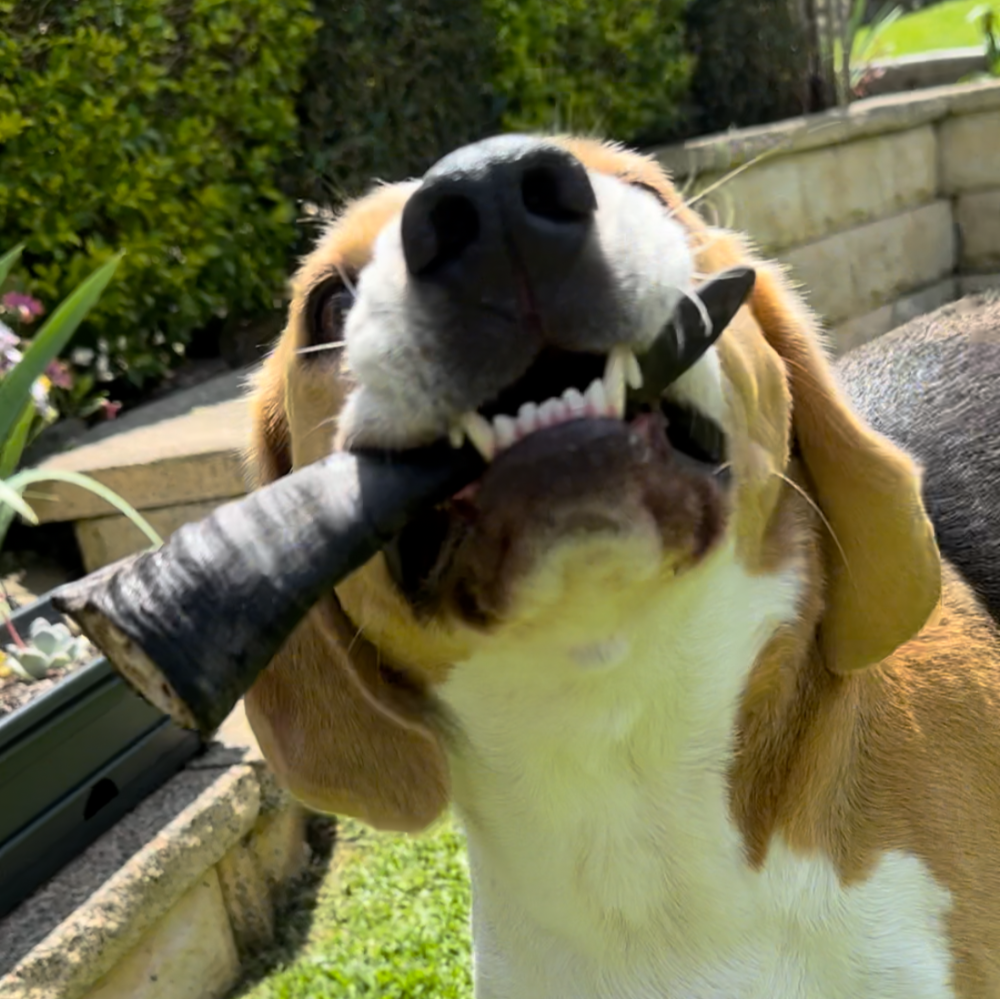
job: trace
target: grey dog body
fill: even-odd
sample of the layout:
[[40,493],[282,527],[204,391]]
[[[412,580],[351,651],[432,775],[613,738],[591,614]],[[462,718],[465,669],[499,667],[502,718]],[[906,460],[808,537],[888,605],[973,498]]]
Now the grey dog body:
[[964,577],[996,620],[1000,621],[1000,366],[1000,295],[970,296],[920,318],[845,355],[836,365],[841,382],[857,410],[873,427],[908,450],[924,468],[924,498],[944,556]]

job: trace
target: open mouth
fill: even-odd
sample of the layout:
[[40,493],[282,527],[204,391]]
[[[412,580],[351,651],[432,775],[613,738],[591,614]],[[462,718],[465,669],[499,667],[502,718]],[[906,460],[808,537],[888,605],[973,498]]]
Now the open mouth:
[[[588,418],[610,418],[632,423],[655,408],[637,395],[643,387],[643,375],[638,359],[630,349],[621,345],[605,355],[546,349],[524,376],[476,411],[465,413],[450,435],[453,446],[460,447],[467,438],[488,463],[529,435],[569,421]],[[702,464],[717,467],[725,462],[725,437],[721,428],[709,417],[671,398],[669,388],[659,401],[659,411],[665,419],[667,439],[674,450]]]
[[[448,586],[449,568],[469,550],[465,540],[490,536],[485,526],[493,518],[502,521],[492,549],[501,565],[512,542],[502,531],[518,533],[535,510],[550,527],[560,516],[552,504],[573,507],[578,497],[606,488],[614,474],[651,476],[659,521],[680,530],[694,552],[706,549],[720,524],[719,497],[727,484],[727,440],[719,424],[681,399],[675,387],[678,378],[692,367],[728,325],[753,288],[754,271],[735,267],[699,288],[700,308],[687,297],[679,303],[676,316],[640,358],[624,344],[605,354],[546,348],[523,375],[477,408],[457,418],[448,436],[455,449],[470,443],[488,464],[482,478],[413,521],[383,550],[391,576],[417,613],[432,613]],[[485,620],[479,602],[454,585],[454,600],[469,621]],[[643,441],[650,460],[629,455],[630,441]],[[487,562],[478,576],[494,579],[497,566]],[[627,433],[606,433],[613,420]],[[542,501],[526,499],[526,495],[545,496]],[[639,473],[637,462],[648,461]]]

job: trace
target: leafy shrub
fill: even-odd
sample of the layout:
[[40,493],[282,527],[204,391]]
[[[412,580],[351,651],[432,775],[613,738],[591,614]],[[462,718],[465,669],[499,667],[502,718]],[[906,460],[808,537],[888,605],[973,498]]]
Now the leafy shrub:
[[77,341],[101,380],[125,374],[136,385],[160,374],[181,355],[192,333],[235,309],[248,313],[270,308],[283,287],[294,230],[294,205],[277,187],[278,170],[295,145],[294,99],[315,26],[307,0],[188,0],[181,4],[160,0],[0,0],[0,230],[8,242],[25,242],[26,289],[45,302],[61,300],[97,266],[120,250],[127,251],[115,283],[98,302]]
[[421,174],[446,151],[486,135],[495,124],[490,95],[491,43],[477,0],[393,0],[377,3],[366,0],[314,0],[315,11],[321,22],[314,48],[303,69],[303,86],[296,105],[301,125],[298,153],[287,181],[288,188],[303,197],[325,205],[359,193],[375,178],[390,182]]
[[691,80],[692,117],[688,120],[691,135],[772,122],[822,108],[830,96],[817,93],[818,71],[805,28],[791,0],[692,0],[686,14],[688,47],[697,61]]
[[659,139],[676,124],[687,86],[691,61],[684,48],[683,0],[481,0],[496,38],[494,87],[500,98],[503,124],[509,129],[524,130],[563,128],[575,131],[594,131],[623,140]]
[[315,0],[315,11],[322,21],[315,50],[304,68],[304,84],[297,107],[301,124],[300,151],[286,185],[288,190],[324,205],[361,192],[375,178],[391,181],[417,176],[450,149],[500,130],[550,130],[556,128],[592,131],[627,140],[655,137],[675,122],[687,82],[690,60],[683,50],[682,0],[411,0],[377,4],[362,0]]

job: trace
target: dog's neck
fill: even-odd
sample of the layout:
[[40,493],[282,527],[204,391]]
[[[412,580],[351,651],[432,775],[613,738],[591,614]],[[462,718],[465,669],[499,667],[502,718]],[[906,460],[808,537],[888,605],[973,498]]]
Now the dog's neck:
[[478,910],[516,910],[483,919],[525,922],[589,949],[661,932],[666,922],[686,923],[730,901],[713,893],[725,880],[726,867],[744,862],[740,837],[730,818],[726,781],[740,699],[754,662],[777,627],[795,617],[802,584],[801,567],[776,575],[750,575],[738,564],[731,546],[724,546],[697,568],[675,579],[610,642],[620,660],[589,668],[572,655],[535,654],[530,647],[477,656],[457,667],[442,692],[462,731],[451,755],[454,800],[468,832]]

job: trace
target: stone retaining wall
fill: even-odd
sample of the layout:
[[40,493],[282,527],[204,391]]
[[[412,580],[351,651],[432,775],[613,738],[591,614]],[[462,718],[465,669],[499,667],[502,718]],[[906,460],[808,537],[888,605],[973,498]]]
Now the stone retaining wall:
[[[284,886],[302,870],[309,853],[306,841],[306,811],[280,790],[248,733],[241,708],[236,710],[206,754],[193,762],[0,923],[0,999],[222,999],[241,978],[246,967],[275,936],[275,908]],[[62,897],[79,895],[82,881],[83,897],[66,912]],[[107,870],[108,877],[88,893],[86,887]],[[129,849],[136,836],[145,841],[137,851]],[[236,739],[227,738],[228,727],[234,728]],[[173,815],[176,800],[184,805]]]
[[765,254],[786,262],[814,307],[832,329],[834,350],[842,351],[881,334],[972,289],[1000,283],[1000,80],[861,101],[847,109],[701,139],[659,150],[657,155],[680,183],[697,193],[719,183],[702,201],[705,216],[750,234]]

